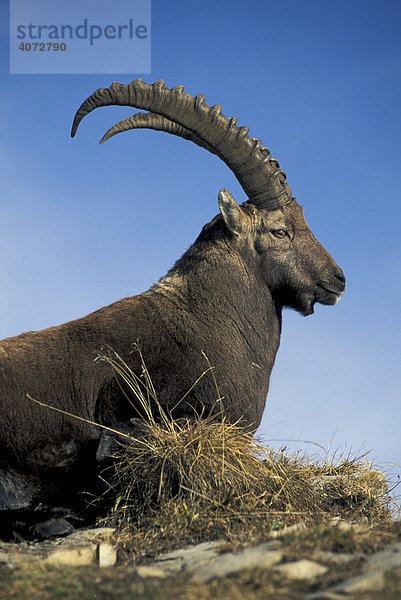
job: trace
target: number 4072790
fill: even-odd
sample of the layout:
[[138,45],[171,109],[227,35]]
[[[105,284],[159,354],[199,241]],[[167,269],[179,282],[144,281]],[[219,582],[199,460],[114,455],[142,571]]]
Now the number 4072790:
[[22,42],[19,46],[19,50],[24,51],[37,51],[41,52],[52,51],[66,51],[66,43],[49,42],[45,43],[46,42],[36,42],[32,43],[28,42]]

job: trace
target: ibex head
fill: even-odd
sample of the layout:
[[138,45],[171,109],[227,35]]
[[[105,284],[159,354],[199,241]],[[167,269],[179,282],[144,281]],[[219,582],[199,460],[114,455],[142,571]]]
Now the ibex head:
[[261,207],[257,208],[248,201],[240,208],[227,190],[222,190],[219,195],[219,205],[225,223],[232,235],[248,239],[248,248],[252,247],[259,260],[262,277],[269,288],[278,307],[291,307],[306,315],[313,313],[313,307],[316,302],[329,305],[337,303],[345,288],[345,277],[330,255],[315,238],[307,224],[301,206],[294,200],[274,210],[267,210]]
[[267,148],[262,146],[260,140],[248,137],[248,127],[236,127],[237,118],[229,119],[222,114],[220,104],[208,108],[203,95],[191,96],[180,85],[169,90],[161,80],[149,86],[139,79],[126,86],[115,81],[108,89],[100,88],[84,101],[75,116],[71,136],[75,135],[78,126],[83,117],[96,108],[108,105],[122,105],[145,109],[151,112],[137,114],[114,125],[102,138],[102,143],[116,134],[130,129],[149,128],[167,132],[189,140],[217,155],[228,165],[242,186],[248,199],[243,205],[239,206],[226,189],[219,193],[220,211],[229,235],[248,255],[258,262],[262,279],[270,289],[277,307],[287,306],[296,309],[304,315],[312,314],[315,302],[331,305],[338,301],[345,288],[345,277],[330,255],[314,237],[304,218],[302,208],[293,198],[284,173]]

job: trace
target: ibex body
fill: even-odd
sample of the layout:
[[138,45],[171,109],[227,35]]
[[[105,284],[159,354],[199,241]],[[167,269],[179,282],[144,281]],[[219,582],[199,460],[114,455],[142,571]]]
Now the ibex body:
[[63,494],[69,473],[84,472],[90,461],[94,461],[101,430],[87,422],[41,407],[27,399],[27,394],[40,401],[88,420],[108,426],[129,422],[130,418],[138,416],[122,394],[108,365],[94,361],[102,347],[109,346],[124,358],[134,371],[141,370],[139,356],[132,348],[138,342],[161,404],[177,417],[192,417],[205,411],[222,409],[230,420],[241,421],[252,430],[259,425],[264,407],[271,373],[280,339],[282,308],[288,306],[306,315],[311,314],[315,303],[335,304],[344,290],[345,279],[342,272],[328,253],[315,238],[307,225],[301,208],[293,198],[278,163],[258,141],[248,137],[248,128],[237,128],[235,119],[229,120],[221,114],[220,107],[207,107],[202,96],[192,97],[179,88],[167,89],[161,81],[149,86],[138,80],[125,87],[119,83],[97,91],[83,103],[74,120],[73,135],[82,118],[95,107],[116,104],[145,108],[149,113],[139,113],[113,127],[104,138],[127,129],[146,127],[166,131],[190,140],[218,155],[230,167],[245,190],[248,200],[239,207],[226,189],[219,193],[220,214],[203,228],[198,238],[168,274],[142,295],[124,299],[78,320],[39,332],[31,332],[5,340],[0,345],[0,449],[0,509],[29,507],[51,491]]

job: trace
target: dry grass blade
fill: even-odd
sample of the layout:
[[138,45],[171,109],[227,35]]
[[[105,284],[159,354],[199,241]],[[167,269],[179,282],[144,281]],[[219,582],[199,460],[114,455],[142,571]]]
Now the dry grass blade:
[[[220,537],[250,542],[254,539],[263,539],[272,528],[279,528],[301,521],[315,523],[336,516],[356,520],[366,519],[378,523],[390,519],[390,500],[383,475],[368,464],[348,457],[336,463],[315,463],[300,455],[293,456],[264,446],[238,424],[232,424],[222,415],[174,421],[161,407],[142,357],[142,372],[140,377],[132,373],[119,355],[109,353],[100,358],[108,361],[132,392],[133,398],[140,401],[147,417],[148,433],[138,443],[134,440],[124,444],[114,458],[112,485],[117,497],[112,511],[107,519],[109,523],[130,524],[128,539],[135,540],[135,548],[164,547]],[[156,406],[156,415],[152,411],[152,406]]]

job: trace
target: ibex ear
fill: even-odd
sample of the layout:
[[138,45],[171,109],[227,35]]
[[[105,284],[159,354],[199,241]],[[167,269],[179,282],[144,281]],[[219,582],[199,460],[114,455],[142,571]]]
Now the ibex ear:
[[218,195],[218,202],[221,214],[227,227],[232,233],[237,234],[241,233],[244,227],[244,216],[240,206],[236,202],[233,197],[227,189],[222,189]]

